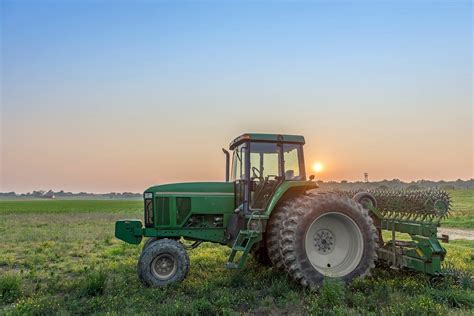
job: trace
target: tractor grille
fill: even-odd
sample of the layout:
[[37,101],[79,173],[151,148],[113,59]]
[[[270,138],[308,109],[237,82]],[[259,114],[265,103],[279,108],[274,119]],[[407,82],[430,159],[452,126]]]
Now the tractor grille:
[[156,207],[157,211],[157,225],[168,225],[170,224],[169,203],[169,198],[167,197],[158,197],[157,199],[157,203]]
[[153,227],[154,219],[153,204],[153,200],[151,199],[145,199],[145,205],[144,210],[145,214],[144,215],[145,223],[145,227]]
[[183,225],[188,216],[191,211],[191,198],[187,197],[178,197],[176,198],[177,212],[177,224],[179,225]]

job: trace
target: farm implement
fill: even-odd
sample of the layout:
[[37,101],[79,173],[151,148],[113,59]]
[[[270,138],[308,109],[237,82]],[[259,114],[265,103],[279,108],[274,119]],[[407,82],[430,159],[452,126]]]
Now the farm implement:
[[[303,150],[304,140],[303,136],[267,134],[244,134],[231,141],[229,148],[232,153],[232,166],[229,151],[222,149],[226,157],[226,181],[168,184],[151,187],[144,192],[144,222],[138,219],[117,221],[115,227],[115,237],[132,244],[141,244],[143,237],[148,237],[138,261],[138,274],[141,281],[148,286],[160,286],[182,280],[186,277],[190,264],[187,250],[198,246],[204,241],[230,246],[231,250],[226,266],[230,269],[242,269],[250,253],[258,261],[284,271],[303,286],[316,287],[327,277],[338,278],[347,282],[356,277],[368,275],[377,261],[382,261],[397,269],[407,268],[433,275],[440,273],[441,265],[446,252],[439,242],[437,232],[440,220],[447,216],[450,208],[450,198],[445,192],[438,190],[398,191],[318,192],[314,176],[306,177]],[[403,240],[397,240],[399,234]]]
[[[448,216],[451,205],[450,197],[445,191],[434,189],[407,191],[376,190],[365,192],[344,192],[343,194],[352,197],[370,211],[379,234],[379,248],[377,249],[378,259],[390,264],[394,268],[408,268],[434,275],[441,273],[441,264],[446,254],[446,250],[439,244],[439,239],[445,242],[449,242],[449,236],[443,235],[440,239],[437,235],[437,229],[440,225],[440,221]],[[396,232],[406,234],[406,240],[401,241],[396,239]],[[388,231],[390,236],[385,243],[382,234],[383,230]]]

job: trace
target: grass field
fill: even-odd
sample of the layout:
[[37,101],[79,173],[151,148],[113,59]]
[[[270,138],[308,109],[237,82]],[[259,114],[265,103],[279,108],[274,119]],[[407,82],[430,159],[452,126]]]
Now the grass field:
[[[461,284],[450,279],[432,279],[420,274],[395,271],[384,268],[374,268],[373,276],[345,286],[333,281],[327,281],[318,294],[297,287],[283,274],[268,267],[259,266],[252,258],[243,271],[230,271],[223,268],[230,250],[224,247],[206,244],[190,252],[191,269],[187,279],[182,283],[158,289],[145,288],[139,283],[136,273],[136,264],[141,248],[123,243],[113,237],[115,220],[122,218],[142,218],[142,202],[136,201],[0,201],[0,212],[0,314],[137,314],[233,314],[238,313],[261,314],[379,314],[407,315],[434,314],[473,314],[474,296],[470,282]],[[455,241],[444,246],[448,249],[447,262],[461,271],[474,271],[474,241]],[[456,227],[466,227],[464,217],[473,218],[473,196],[456,193],[454,214]]]
[[442,225],[448,227],[464,228],[469,229],[474,229],[474,189],[464,190],[453,190],[449,192],[453,200],[453,210],[448,218],[442,222]]

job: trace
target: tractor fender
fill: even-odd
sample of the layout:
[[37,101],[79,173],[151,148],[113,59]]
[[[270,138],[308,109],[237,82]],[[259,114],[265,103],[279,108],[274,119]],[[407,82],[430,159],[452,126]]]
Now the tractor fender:
[[315,182],[311,181],[285,181],[278,187],[269,202],[265,211],[265,215],[270,216],[273,210],[281,199],[289,192],[298,191],[305,192],[309,190],[318,188],[318,186]]

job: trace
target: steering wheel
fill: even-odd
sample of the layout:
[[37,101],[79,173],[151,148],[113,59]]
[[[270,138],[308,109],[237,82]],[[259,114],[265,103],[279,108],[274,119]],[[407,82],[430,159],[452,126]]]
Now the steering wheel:
[[261,184],[260,184],[255,192],[254,200],[258,200],[260,199],[264,189],[269,181],[269,177],[267,177],[263,179]]
[[[254,167],[252,167],[253,178],[257,178],[262,179],[262,173],[258,168]],[[258,176],[257,174],[258,172]]]
[[[267,175],[262,181],[262,182],[257,189],[254,196],[254,203],[266,203],[268,197],[266,196],[270,193],[272,193],[276,185],[279,183],[278,176],[274,175]],[[274,176],[275,180],[269,178]],[[264,205],[263,204],[258,207],[263,207]]]

